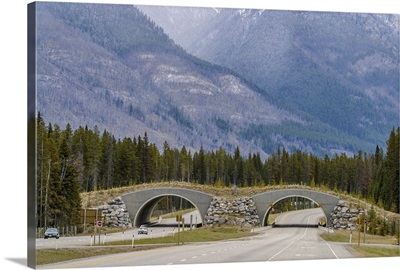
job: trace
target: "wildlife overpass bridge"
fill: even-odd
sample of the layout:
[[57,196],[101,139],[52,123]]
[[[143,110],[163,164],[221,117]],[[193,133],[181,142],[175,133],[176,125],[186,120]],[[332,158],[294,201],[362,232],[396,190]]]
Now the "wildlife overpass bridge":
[[[214,196],[211,194],[183,188],[154,188],[141,190],[126,194],[121,196],[129,213],[133,226],[138,227],[142,224],[150,222],[151,214],[159,201],[168,196],[174,196],[183,198],[191,203],[199,212],[201,216],[201,221],[204,225],[205,218]],[[267,226],[268,216],[275,204],[283,199],[293,197],[302,197],[310,200],[316,203],[323,211],[326,217],[327,223],[329,223],[330,215],[339,201],[338,197],[325,193],[311,190],[299,189],[284,189],[261,193],[252,197],[256,207],[262,226]]]
[[259,194],[252,197],[253,200],[256,204],[258,214],[261,221],[261,225],[263,226],[267,225],[268,217],[274,205],[278,202],[286,198],[295,197],[300,197],[308,199],[316,203],[323,211],[326,217],[327,224],[329,225],[330,215],[334,210],[339,201],[339,197],[337,197],[327,193],[310,190],[300,189],[283,189],[279,190],[271,191]]

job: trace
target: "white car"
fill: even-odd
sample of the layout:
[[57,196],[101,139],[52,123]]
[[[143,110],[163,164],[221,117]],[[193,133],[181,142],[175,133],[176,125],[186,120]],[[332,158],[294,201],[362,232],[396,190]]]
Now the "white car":
[[141,225],[138,230],[138,234],[146,234],[147,235],[148,234],[148,230],[145,226]]

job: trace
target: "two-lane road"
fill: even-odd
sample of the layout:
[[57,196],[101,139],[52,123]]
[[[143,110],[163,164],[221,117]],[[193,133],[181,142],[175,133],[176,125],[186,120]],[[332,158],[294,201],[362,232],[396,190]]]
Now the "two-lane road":
[[[133,235],[135,239],[150,238],[157,238],[166,236],[171,235],[177,232],[177,225],[176,218],[172,218],[168,219],[160,219],[159,223],[155,226],[148,228],[148,234],[146,235],[144,234],[138,235],[138,229],[129,229],[123,232],[115,233],[110,233],[105,235],[103,231],[100,235],[100,243],[104,244],[117,241],[132,239]],[[99,244],[99,237],[97,233],[94,240],[94,236],[77,236],[61,237],[58,239],[53,238],[49,239],[45,239],[41,238],[36,240],[36,247],[38,250],[45,249],[68,248],[72,248],[82,246],[90,246],[90,244]],[[200,214],[197,210],[183,215],[186,221],[185,225],[190,225],[191,217],[194,225],[197,221],[201,221]]]
[[[98,257],[51,265],[42,268],[98,267],[131,266],[160,265],[193,264],[216,263],[245,262],[258,262],[292,260],[319,259],[334,259],[355,257],[341,244],[327,243],[318,236],[323,232],[320,228],[300,227],[292,227],[288,228],[262,228],[256,229],[257,235],[243,239],[209,243],[188,244],[164,248]],[[279,217],[280,222],[293,220],[297,223],[300,220],[314,224],[322,214],[320,208],[300,211],[284,213]]]
[[309,209],[294,211],[284,212],[275,219],[275,224],[280,225],[293,225],[291,224],[300,225],[317,225],[319,222],[321,217],[324,217],[322,210],[319,208],[315,208],[313,209]]
[[[77,236],[61,237],[58,239],[53,238],[47,239],[39,238],[41,239],[36,239],[36,249],[40,250],[43,249],[68,248],[72,248],[82,246],[90,246],[91,243],[97,245],[99,242],[99,237],[97,233],[95,237],[89,236]],[[100,243],[105,244],[111,242],[133,239],[132,238],[134,235],[135,239],[148,238],[156,238],[165,236],[170,235],[177,231],[177,228],[169,227],[149,227],[147,236],[144,234],[138,235],[138,229],[130,229],[123,232],[115,233],[110,233],[106,235],[103,233],[100,234]]]

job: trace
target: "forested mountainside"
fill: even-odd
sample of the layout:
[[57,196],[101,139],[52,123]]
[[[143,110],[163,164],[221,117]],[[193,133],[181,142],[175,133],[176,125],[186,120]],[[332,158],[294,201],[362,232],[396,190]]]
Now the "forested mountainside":
[[[399,123],[399,16],[395,15],[318,12],[199,8],[181,7],[159,7],[139,6],[143,11],[169,34],[171,38],[191,54],[210,62],[230,68],[256,85],[262,90],[289,107],[297,113],[301,112],[338,130],[355,137],[363,143],[364,149],[371,149],[375,143],[383,144],[386,133]],[[267,126],[260,125],[248,129],[247,134],[252,134],[261,140],[269,134]]]
[[[37,9],[37,108],[46,121],[65,127],[68,123],[74,128],[84,126],[111,131],[118,138],[147,133],[149,138],[161,148],[166,140],[172,147],[185,146],[189,149],[198,150],[202,147],[207,151],[222,147],[232,153],[238,145],[244,153],[260,153],[264,159],[281,145],[292,153],[298,149],[314,153],[319,156],[343,152],[356,153],[359,149],[374,150],[376,145],[384,145],[384,135],[374,129],[377,136],[374,140],[354,134],[300,109],[290,102],[283,102],[267,91],[244,73],[192,56],[165,34],[163,29],[152,21],[136,7],[127,5],[57,3],[39,2]],[[338,113],[332,111],[331,118],[336,117]],[[313,96],[311,88],[308,95]],[[354,111],[357,115],[362,112]]]
[[37,202],[38,224],[53,224],[74,225],[79,219],[81,204],[79,193],[145,184],[153,184],[179,182],[219,187],[240,187],[277,188],[286,186],[301,185],[326,191],[330,190],[364,199],[373,204],[396,213],[399,208],[399,128],[392,130],[387,141],[387,153],[377,146],[374,155],[360,151],[351,157],[344,154],[321,158],[309,153],[298,150],[293,153],[288,153],[285,148],[278,148],[263,162],[259,153],[243,153],[238,146],[232,155],[221,147],[214,151],[206,151],[202,148],[198,151],[192,152],[183,145],[181,149],[170,147],[166,141],[162,148],[158,148],[145,134],[134,137],[125,137],[117,140],[112,133],[105,131],[101,133],[96,128],[80,127],[74,131],[69,124],[63,129],[56,124],[47,124],[39,114],[37,119]]

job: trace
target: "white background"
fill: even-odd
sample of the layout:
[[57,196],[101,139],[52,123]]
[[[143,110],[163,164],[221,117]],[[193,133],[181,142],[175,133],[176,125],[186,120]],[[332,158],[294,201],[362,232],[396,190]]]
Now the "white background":
[[[1,204],[0,211],[0,263],[1,269],[26,269],[27,247],[27,228],[27,198],[27,131],[26,127],[27,123],[27,45],[27,5],[30,1],[10,1],[2,0],[1,5],[0,59],[1,77],[0,100],[1,104],[0,141],[1,160],[0,165]],[[283,0],[276,1],[256,0],[239,1],[235,0],[226,1],[222,0],[168,0],[94,1],[82,1],[83,2],[134,4],[176,5],[255,8],[295,10],[336,11],[378,13],[400,13],[399,3],[394,0]],[[217,265],[205,265],[168,266],[169,269],[210,269],[232,268],[239,269],[250,267],[254,269],[275,268],[284,269],[288,268],[329,269],[373,269],[392,268],[397,269],[400,265],[400,258],[380,259],[356,259],[284,262],[270,263],[256,263]],[[136,269],[161,269],[167,266],[161,267],[136,267]],[[114,268],[98,268],[105,270]]]

